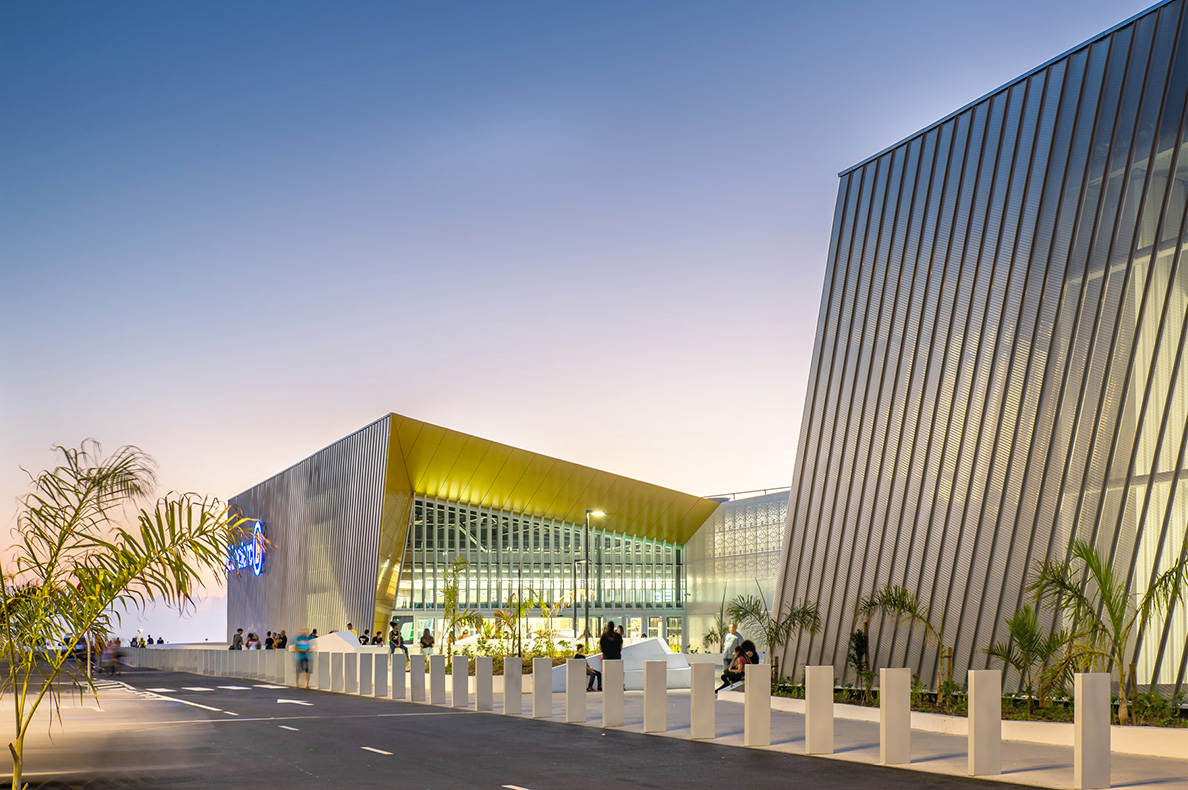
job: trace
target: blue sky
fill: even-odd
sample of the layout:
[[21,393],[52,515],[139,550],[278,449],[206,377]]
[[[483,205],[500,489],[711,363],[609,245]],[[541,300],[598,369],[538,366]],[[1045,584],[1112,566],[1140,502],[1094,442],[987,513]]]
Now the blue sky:
[[51,463],[50,445],[94,436],[110,447],[135,442],[158,458],[163,487],[231,495],[390,411],[700,494],[787,485],[791,475],[839,171],[1144,8],[1148,3],[1077,1],[971,3],[929,2],[363,3],[30,3],[0,2],[0,502],[10,503],[25,489],[21,470]]

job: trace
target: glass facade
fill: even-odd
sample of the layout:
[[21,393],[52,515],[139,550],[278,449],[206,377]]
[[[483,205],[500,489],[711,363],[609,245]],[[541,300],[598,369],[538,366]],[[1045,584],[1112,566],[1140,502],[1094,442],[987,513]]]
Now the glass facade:
[[509,595],[519,596],[528,591],[540,594],[562,615],[570,614],[576,600],[580,614],[588,593],[591,615],[614,617],[616,612],[684,612],[684,547],[670,543],[598,530],[596,517],[591,520],[589,553],[590,573],[586,590],[584,526],[419,496],[414,501],[409,536],[396,597],[397,613],[441,610],[443,570],[457,556],[468,560],[459,590],[459,606],[487,612],[507,606]]
[[[904,584],[928,607],[955,652],[955,671],[989,666],[983,648],[1008,638],[1003,620],[1027,600],[1025,579],[1038,560],[1065,558],[1076,537],[1094,542],[1137,596],[1183,552],[1188,524],[1188,376],[1182,366],[1188,327],[1188,262],[1185,257],[1188,198],[1188,24],[1183,0],[1173,0],[1097,37],[841,175],[792,491],[780,600],[815,600],[825,616],[825,628],[789,647],[798,665],[832,663],[842,671],[856,598],[886,583]],[[1131,650],[1141,681],[1167,691],[1183,687],[1188,659],[1188,613],[1176,605],[1167,618],[1138,636]],[[889,626],[871,632],[872,657],[879,666],[907,666],[935,685],[936,654],[917,633]]]

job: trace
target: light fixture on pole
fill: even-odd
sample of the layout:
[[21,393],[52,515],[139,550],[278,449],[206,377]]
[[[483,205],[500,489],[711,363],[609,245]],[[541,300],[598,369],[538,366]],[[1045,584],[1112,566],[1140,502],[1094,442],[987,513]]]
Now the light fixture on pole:
[[604,511],[596,509],[586,509],[585,514],[584,555],[584,597],[584,623],[583,638],[584,642],[590,638],[589,619],[589,577],[590,557],[589,553],[590,531],[590,520],[591,516],[599,517],[607,515]]

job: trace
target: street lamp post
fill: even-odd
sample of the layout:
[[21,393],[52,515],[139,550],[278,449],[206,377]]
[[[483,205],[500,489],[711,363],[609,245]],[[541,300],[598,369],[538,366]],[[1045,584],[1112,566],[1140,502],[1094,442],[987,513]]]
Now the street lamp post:
[[584,553],[584,591],[585,595],[584,606],[584,623],[583,640],[585,644],[590,637],[589,620],[589,578],[590,556],[589,552],[590,534],[590,516],[605,516],[605,511],[586,509],[585,514]]

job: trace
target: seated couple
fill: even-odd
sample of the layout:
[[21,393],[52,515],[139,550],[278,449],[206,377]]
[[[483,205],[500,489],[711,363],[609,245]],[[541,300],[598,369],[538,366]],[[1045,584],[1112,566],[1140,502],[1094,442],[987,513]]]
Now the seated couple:
[[734,657],[729,667],[721,674],[722,684],[714,692],[720,691],[721,689],[745,679],[745,668],[747,664],[759,664],[758,652],[752,640],[743,640],[735,649]]

